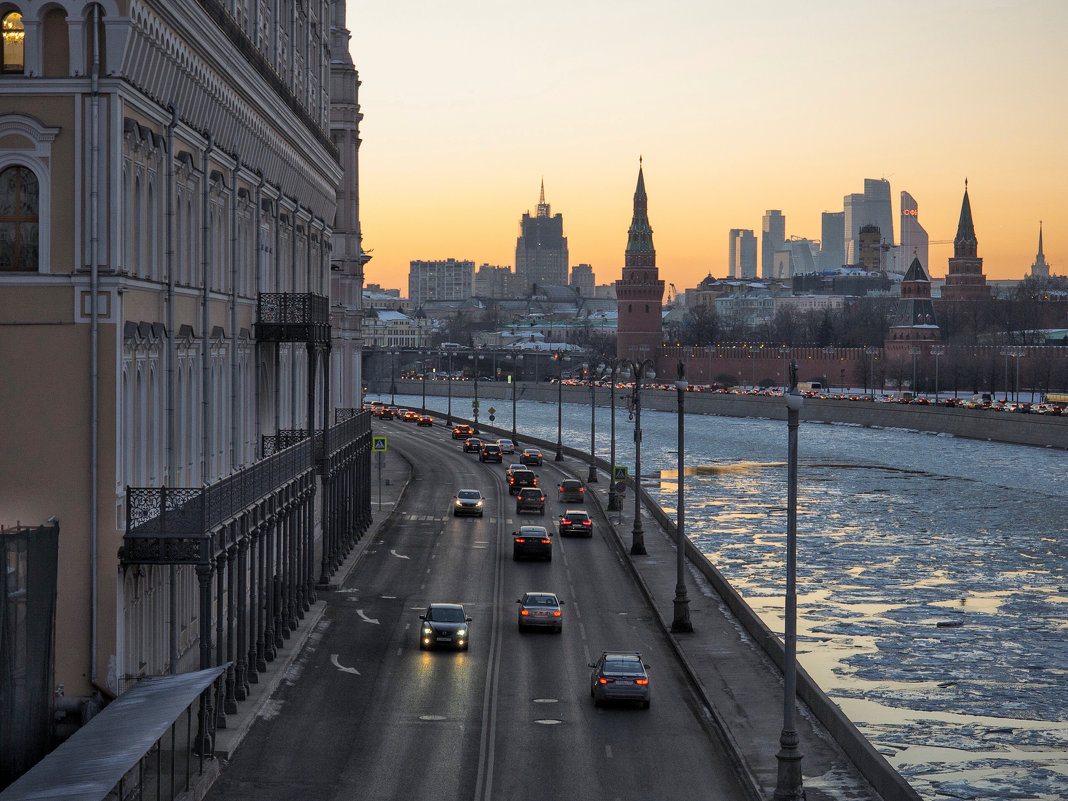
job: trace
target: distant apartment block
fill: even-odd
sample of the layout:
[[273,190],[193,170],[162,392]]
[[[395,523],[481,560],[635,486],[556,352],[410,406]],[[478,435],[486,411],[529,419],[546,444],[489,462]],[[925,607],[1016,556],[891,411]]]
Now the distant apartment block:
[[785,219],[780,210],[767,210],[762,220],[761,251],[761,279],[769,279],[773,277],[774,269],[774,257],[776,252],[782,249],[785,238]]
[[579,264],[571,268],[571,277],[570,284],[571,288],[577,291],[577,294],[585,298],[590,298],[594,297],[595,277],[592,266],[588,264]]
[[477,297],[488,298],[509,298],[516,297],[519,293],[519,287],[516,275],[509,266],[496,266],[488,264],[482,264],[475,273],[473,294]]
[[757,241],[753,229],[730,229],[729,236],[728,272],[730,277],[745,279],[757,277]]
[[441,300],[463,300],[472,297],[474,285],[474,261],[458,261],[451,258],[446,260],[436,261],[411,261],[409,276],[409,297],[412,309],[419,309],[426,301]]

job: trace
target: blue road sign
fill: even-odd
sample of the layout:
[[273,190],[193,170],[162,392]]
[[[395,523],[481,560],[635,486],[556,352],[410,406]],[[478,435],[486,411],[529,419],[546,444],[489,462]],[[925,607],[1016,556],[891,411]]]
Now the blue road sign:
[[387,451],[387,436],[374,436],[372,439],[372,450],[375,452],[383,452]]

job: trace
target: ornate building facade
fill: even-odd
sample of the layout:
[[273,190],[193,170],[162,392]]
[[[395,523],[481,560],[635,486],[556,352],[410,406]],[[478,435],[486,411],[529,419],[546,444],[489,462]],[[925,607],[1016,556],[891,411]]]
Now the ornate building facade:
[[[275,637],[314,597],[314,577],[332,571],[342,540],[360,527],[370,508],[355,477],[369,459],[369,428],[358,413],[339,427],[335,405],[356,406],[358,394],[335,392],[334,386],[357,387],[359,310],[362,269],[357,195],[358,81],[346,51],[345,0],[87,2],[24,0],[3,4],[3,67],[0,78],[0,350],[6,385],[0,400],[0,442],[19,459],[0,464],[0,521],[60,520],[54,682],[69,695],[116,695],[143,676],[188,670],[236,653],[219,698],[219,712],[243,696],[243,688],[273,655]],[[210,505],[231,482],[262,472],[280,452],[289,460],[254,500],[230,486],[226,491],[240,503],[219,520],[206,508],[200,531],[169,530],[161,515],[170,503]],[[251,617],[270,574],[280,575],[284,592]],[[335,293],[346,344],[332,357],[331,295]],[[242,634],[211,638],[208,629],[226,614]],[[186,546],[165,552],[150,545],[160,536]]]
[[647,208],[647,198],[642,168],[640,167],[633,203],[633,215],[629,231],[622,277],[615,283],[617,303],[617,357],[633,360],[656,359],[663,343],[662,301],[666,283],[659,278]]

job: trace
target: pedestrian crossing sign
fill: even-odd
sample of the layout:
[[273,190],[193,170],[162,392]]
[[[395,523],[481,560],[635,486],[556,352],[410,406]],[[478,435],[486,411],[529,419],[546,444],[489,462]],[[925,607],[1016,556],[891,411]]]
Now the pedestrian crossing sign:
[[375,452],[383,452],[387,451],[387,436],[374,436],[372,439],[372,450]]
[[628,473],[628,468],[625,466],[613,466],[613,480],[618,481],[626,481]]

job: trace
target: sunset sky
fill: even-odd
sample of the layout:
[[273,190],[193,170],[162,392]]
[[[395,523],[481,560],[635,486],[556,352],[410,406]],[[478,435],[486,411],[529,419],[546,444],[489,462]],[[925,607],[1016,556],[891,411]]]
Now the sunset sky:
[[[541,179],[553,214],[562,213],[572,264],[590,263],[600,285],[620,277],[640,155],[643,161],[659,274],[682,291],[708,275],[726,277],[729,228],[759,229],[765,209],[782,209],[787,235],[820,238],[820,212],[842,210],[844,194],[863,191],[864,177],[889,179],[898,240],[900,190],[913,194],[932,243],[954,237],[966,178],[984,270],[989,279],[1021,278],[1034,260],[1041,219],[1046,257],[1056,274],[1068,274],[1068,52],[1068,1],[1056,0],[730,3],[708,0],[540,0],[531,4],[494,0],[347,0],[352,56],[362,81],[361,216],[365,247],[373,252],[365,280],[406,291],[409,260],[454,258],[513,267],[520,216],[535,209]],[[930,246],[932,276],[943,277],[953,245]]]

